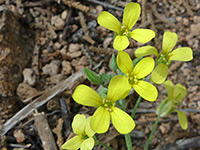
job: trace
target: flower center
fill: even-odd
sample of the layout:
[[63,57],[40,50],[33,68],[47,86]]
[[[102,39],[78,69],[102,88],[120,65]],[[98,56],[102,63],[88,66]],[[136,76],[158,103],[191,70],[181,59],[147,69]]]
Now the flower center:
[[137,76],[136,75],[135,76],[133,72],[129,73],[126,74],[129,82],[129,84],[134,85],[132,84],[137,84],[139,80]]
[[165,54],[161,53],[158,57],[157,62],[156,61],[157,65],[161,63],[166,64],[168,67],[170,64],[169,60],[168,62],[169,58],[169,54]]
[[125,36],[127,36],[129,39],[130,33],[130,32],[125,26],[121,26],[120,33],[120,35]]
[[82,135],[82,139],[85,140],[89,138],[90,137],[86,135]]
[[114,103],[109,101],[110,100],[105,99],[104,101],[103,99],[103,104],[102,105],[107,111],[112,112],[112,108],[114,105]]

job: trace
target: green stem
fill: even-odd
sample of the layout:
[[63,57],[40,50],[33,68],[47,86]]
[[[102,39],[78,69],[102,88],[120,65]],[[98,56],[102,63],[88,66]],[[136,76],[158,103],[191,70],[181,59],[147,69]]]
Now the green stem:
[[109,150],[114,150],[112,148],[105,144],[99,141],[98,140],[98,144],[102,145],[103,146]]
[[160,118],[160,116],[158,115],[155,123],[150,134],[147,142],[145,146],[144,150],[148,150],[149,145],[151,141],[153,135],[155,131]]
[[139,105],[141,101],[141,96],[139,96],[135,105],[133,111],[131,115],[132,118],[134,118],[134,116]]
[[132,150],[132,144],[130,134],[131,133],[123,135],[125,136],[126,143],[127,149],[128,150]]
[[107,88],[107,86],[102,82],[99,83],[104,87]]

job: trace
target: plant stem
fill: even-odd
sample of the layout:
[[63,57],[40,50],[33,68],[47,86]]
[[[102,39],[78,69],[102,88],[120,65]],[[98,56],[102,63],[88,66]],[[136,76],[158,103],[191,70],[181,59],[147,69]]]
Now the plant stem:
[[151,141],[153,135],[155,131],[160,118],[160,116],[158,115],[155,123],[150,134],[147,142],[145,146],[144,150],[148,150],[149,145]]
[[135,105],[133,111],[131,115],[132,118],[134,118],[134,116],[139,105],[141,101],[141,96],[139,96]]
[[107,88],[107,86],[102,82],[99,83],[104,87]]
[[132,144],[130,134],[131,133],[123,135],[125,136],[126,143],[127,149],[128,150],[132,150]]
[[112,148],[105,144],[99,141],[98,140],[98,144],[99,144],[105,147],[109,150],[114,150]]

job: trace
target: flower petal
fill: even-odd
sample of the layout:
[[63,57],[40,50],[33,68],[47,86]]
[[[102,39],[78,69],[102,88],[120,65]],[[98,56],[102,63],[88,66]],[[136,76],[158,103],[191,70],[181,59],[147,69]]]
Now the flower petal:
[[92,149],[94,146],[94,139],[93,138],[89,138],[85,140],[84,140],[82,144],[81,145],[81,146],[80,150],[92,150]]
[[173,32],[167,31],[166,31],[163,36],[162,51],[164,54],[168,54],[170,51],[171,53],[171,51],[175,46],[177,42],[178,38],[177,34]]
[[154,55],[158,56],[158,52],[156,48],[152,46],[144,46],[142,47],[141,47],[137,49],[136,48],[135,55],[136,57],[140,57],[150,55]]
[[113,77],[110,82],[108,88],[107,99],[113,102],[124,98],[128,95],[131,89],[131,85],[130,87],[128,80],[125,76],[120,75],[116,75],[118,76]]
[[134,75],[136,75],[138,79],[140,79],[146,76],[152,72],[154,68],[155,64],[155,63],[154,59],[150,57],[145,57],[147,58],[144,58],[138,63],[137,64],[133,70]]
[[141,10],[140,4],[131,2],[127,4],[124,10],[123,19],[123,26],[125,26],[128,28],[129,32],[133,27],[137,21],[140,16]]
[[86,121],[85,133],[90,137],[92,137],[95,133],[92,129],[90,123],[91,125],[91,119],[92,117],[91,116],[87,118]]
[[125,36],[117,35],[119,36],[115,36],[117,37],[114,39],[113,45],[114,49],[118,50],[119,51],[123,51],[125,49],[129,46],[129,39]]
[[106,11],[104,11],[100,13],[97,19],[97,22],[102,26],[106,28],[119,34],[121,27],[121,25],[117,18],[110,13]]
[[168,95],[168,99],[172,98],[173,97],[174,85],[171,80],[168,80],[163,83],[165,84],[163,84],[166,90]]
[[82,84],[82,85],[77,86],[72,96],[74,100],[78,103],[86,106],[90,106],[97,107],[101,105],[103,100],[102,99],[100,95],[95,91],[89,87],[85,85]]
[[68,149],[75,150],[79,149],[83,141],[83,140],[81,135],[76,135],[78,136],[75,136],[63,144],[61,148],[64,149]]
[[144,44],[148,42],[155,37],[155,32],[153,30],[147,29],[136,29],[132,31],[130,35],[132,38],[138,42],[143,43]]
[[140,96],[146,100],[151,101],[155,101],[157,99],[158,93],[158,92],[154,85],[151,84],[145,81],[140,80],[137,84],[133,84],[133,87],[134,89]]
[[111,115],[111,120],[114,126],[119,133],[124,134],[130,133],[134,128],[135,127],[135,123],[134,121],[127,113],[116,107],[112,107],[112,112],[110,113]]
[[193,52],[191,48],[187,47],[181,47],[183,48],[178,48],[172,51],[172,53],[170,53],[169,61],[175,60],[178,61],[189,61],[193,59]]
[[86,121],[85,115],[81,114],[77,114],[73,119],[72,126],[74,133],[79,135],[83,135],[85,131]]
[[105,108],[100,106],[95,112],[92,117],[91,119],[91,123],[90,123],[92,130],[99,134],[104,133],[108,130],[110,122],[110,114]]
[[186,130],[188,127],[188,123],[187,118],[184,112],[181,111],[177,111],[179,120],[179,123],[182,129]]
[[157,84],[161,84],[162,83],[166,80],[168,73],[168,69],[167,65],[166,65],[162,63],[160,63],[160,64],[156,66],[156,67],[152,73],[151,76],[151,81]]
[[119,52],[117,56],[117,64],[120,69],[124,74],[131,73],[133,70],[133,64],[131,59],[129,55],[130,54],[128,54],[125,52]]
[[175,88],[174,87],[173,98],[180,101],[187,95],[187,91],[185,87],[180,84],[177,84]]

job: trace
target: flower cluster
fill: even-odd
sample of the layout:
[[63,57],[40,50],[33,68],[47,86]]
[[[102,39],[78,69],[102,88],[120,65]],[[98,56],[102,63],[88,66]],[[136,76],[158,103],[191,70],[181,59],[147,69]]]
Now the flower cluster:
[[[130,140],[127,135],[135,128],[135,123],[132,117],[133,117],[141,99],[142,98],[151,102],[155,101],[158,96],[158,92],[153,83],[160,84],[164,82],[164,86],[168,93],[168,97],[160,103],[156,111],[157,117],[156,126],[160,117],[164,117],[173,112],[177,112],[178,114],[180,124],[183,129],[187,129],[188,125],[186,115],[181,111],[178,108],[183,98],[186,96],[187,92],[186,88],[180,84],[175,85],[169,80],[165,81],[168,74],[168,68],[173,60],[181,61],[189,61],[193,59],[193,51],[188,47],[177,48],[173,51],[178,39],[177,34],[169,31],[165,32],[163,37],[162,50],[159,55],[156,48],[152,46],[145,46],[138,48],[135,52],[136,59],[132,61],[128,53],[124,51],[129,45],[129,38],[132,38],[141,43],[146,43],[156,36],[155,35],[154,31],[149,29],[132,29],[139,17],[141,12],[140,4],[132,2],[127,4],[124,10],[122,25],[117,18],[110,13],[106,11],[101,12],[98,17],[97,20],[100,25],[110,30],[115,32],[113,45],[114,49],[118,50],[117,59],[113,54],[110,66],[114,73],[107,75],[103,73],[99,75],[88,69],[84,69],[85,74],[89,81],[95,84],[100,84],[104,87],[98,93],[90,87],[83,84],[77,86],[72,96],[73,99],[79,104],[90,107],[95,107],[96,109],[93,115],[87,118],[83,115],[76,115],[72,123],[73,130],[76,135],[65,143],[62,147],[64,149],[68,149],[75,150],[80,148],[82,150],[91,150],[98,142],[94,134],[96,133],[101,134],[107,132],[111,123],[120,134],[124,134],[129,145],[129,150],[133,148],[130,144]],[[138,100],[134,108],[131,116],[125,111],[126,107],[125,106],[126,98],[132,91],[136,92],[139,96]],[[143,57],[150,55],[157,55],[155,60],[151,57]],[[145,147],[147,150],[150,139]]]

